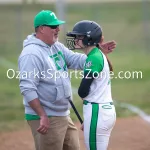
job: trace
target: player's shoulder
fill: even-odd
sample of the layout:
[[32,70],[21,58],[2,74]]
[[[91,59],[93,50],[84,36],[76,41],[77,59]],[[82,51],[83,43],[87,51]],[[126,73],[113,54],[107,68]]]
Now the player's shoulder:
[[97,48],[94,52],[89,55],[88,54],[87,61],[88,62],[90,61],[96,64],[101,63],[103,63],[104,59],[104,57],[101,51]]

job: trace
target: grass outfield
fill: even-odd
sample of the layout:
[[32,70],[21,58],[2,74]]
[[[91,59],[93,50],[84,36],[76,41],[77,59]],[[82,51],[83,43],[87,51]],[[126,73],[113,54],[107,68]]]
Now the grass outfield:
[[[112,92],[113,98],[117,101],[122,102],[126,102],[137,106],[150,115],[150,108],[149,110],[150,101],[149,97],[150,81],[149,77],[150,75],[150,70],[148,61],[150,57],[150,54],[148,50],[149,43],[146,41],[150,41],[150,17],[148,16],[146,17],[147,30],[145,32],[143,20],[146,19],[143,15],[143,7],[142,3],[138,2],[127,3],[121,2],[116,3],[85,4],[84,5],[72,4],[68,4],[66,13],[67,29],[71,31],[73,24],[80,20],[85,19],[93,20],[101,24],[106,41],[113,39],[117,41],[118,45],[114,53],[109,55],[109,56],[113,63],[115,75],[120,71],[142,71],[143,77],[142,79],[112,79]],[[0,35],[0,48],[1,58],[5,58],[17,66],[17,58],[21,51],[22,47],[22,42],[25,37],[29,34],[33,32],[32,24],[34,15],[41,9],[50,9],[55,11],[55,7],[51,4],[52,5],[36,5],[32,6],[6,5],[0,6],[0,18],[1,22]],[[8,68],[6,63],[1,61],[0,77],[1,81],[0,88],[0,93],[1,97],[0,102],[0,128],[4,127],[7,128],[7,123],[9,126],[11,122],[23,120],[24,110],[22,103],[22,98],[19,90],[18,83],[19,83],[17,79],[8,80],[6,76],[7,70]],[[130,112],[126,109],[121,108],[117,106],[117,117],[126,117],[132,115],[136,115]],[[75,104],[80,112],[82,114],[82,102],[78,96],[74,93],[74,100]],[[72,78],[72,87],[78,88],[80,81],[79,79]],[[60,38],[61,42],[64,40],[61,33]],[[72,117],[76,120],[76,116],[72,112]],[[148,7],[150,7],[150,3],[147,3]],[[150,14],[150,10],[148,10],[147,14]]]

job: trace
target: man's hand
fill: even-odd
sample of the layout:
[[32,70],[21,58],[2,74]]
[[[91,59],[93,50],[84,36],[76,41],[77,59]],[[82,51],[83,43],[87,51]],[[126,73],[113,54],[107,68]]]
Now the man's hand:
[[38,114],[39,117],[40,115],[40,125],[38,129],[37,130],[38,132],[42,134],[46,134],[48,132],[49,126],[49,119],[44,110],[41,104],[40,103],[39,99],[37,98],[29,102],[29,104],[34,111]]
[[46,134],[48,132],[49,126],[50,122],[49,124],[49,120],[48,116],[41,116],[40,119],[40,125],[38,129],[37,130],[38,132],[42,134]]
[[107,54],[113,51],[116,47],[116,42],[114,41],[110,41],[103,43],[99,44],[99,46],[101,50],[104,54]]
[[80,128],[83,132],[84,130],[84,125],[83,122]]

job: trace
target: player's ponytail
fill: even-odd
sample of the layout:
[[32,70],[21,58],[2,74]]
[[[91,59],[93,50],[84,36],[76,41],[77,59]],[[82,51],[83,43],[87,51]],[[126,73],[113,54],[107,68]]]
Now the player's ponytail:
[[111,62],[108,57],[106,53],[105,56],[106,56],[109,67],[110,71],[113,71],[113,67]]
[[[111,62],[108,57],[106,53],[105,56],[106,56],[109,67],[110,71],[113,71],[113,67]],[[97,43],[96,47],[100,49],[99,43],[98,45]]]

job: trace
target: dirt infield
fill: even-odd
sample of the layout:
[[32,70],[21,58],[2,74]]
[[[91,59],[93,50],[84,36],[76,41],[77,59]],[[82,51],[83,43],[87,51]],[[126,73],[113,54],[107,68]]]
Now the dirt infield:
[[[117,119],[117,121],[115,127],[112,133],[112,135],[110,139],[109,149],[107,150],[150,150],[150,124],[149,124],[138,117],[133,117],[135,118]],[[34,150],[33,140],[30,132],[29,128],[27,128],[22,130],[5,133],[0,133],[0,150]],[[81,150],[85,150],[83,139],[83,135],[82,131],[79,130],[81,147]],[[80,127],[80,123],[76,123],[76,124],[78,128]]]

